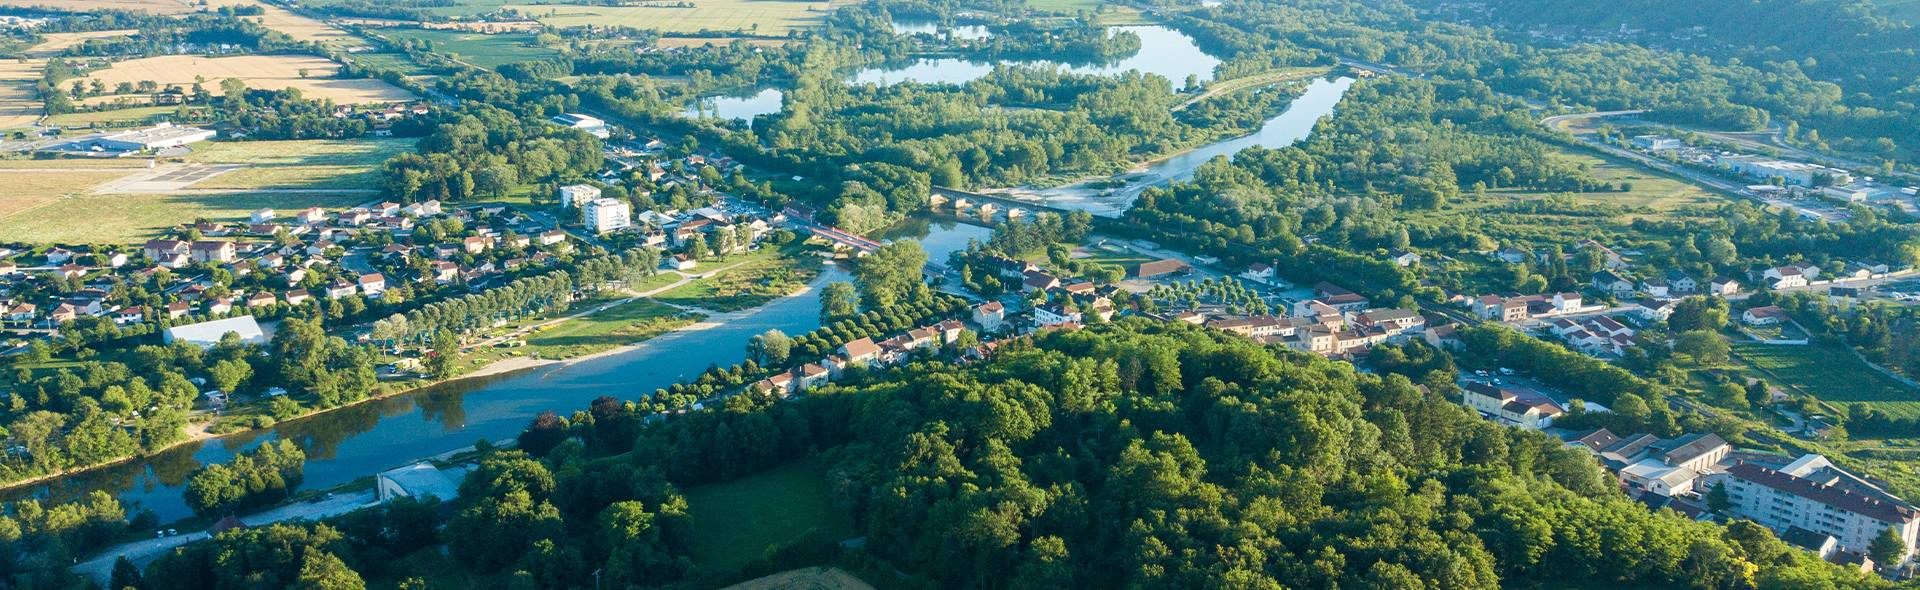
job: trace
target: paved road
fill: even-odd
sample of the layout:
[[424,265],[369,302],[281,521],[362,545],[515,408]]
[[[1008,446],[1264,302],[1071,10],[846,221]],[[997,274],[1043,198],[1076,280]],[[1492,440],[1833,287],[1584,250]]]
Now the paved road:
[[[119,557],[125,557],[142,567],[173,549],[208,538],[204,531],[195,531],[174,536],[143,540],[124,544],[111,548],[90,560],[73,565],[72,570],[103,585],[109,582],[113,565]],[[305,502],[288,505],[251,515],[241,516],[240,520],[250,528],[279,522],[295,520],[316,520],[344,514],[370,505],[376,501],[375,492],[367,491],[344,493],[320,502]]]

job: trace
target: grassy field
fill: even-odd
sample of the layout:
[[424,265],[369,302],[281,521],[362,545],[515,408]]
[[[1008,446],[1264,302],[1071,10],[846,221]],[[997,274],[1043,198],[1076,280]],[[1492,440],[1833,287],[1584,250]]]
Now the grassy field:
[[739,265],[710,276],[693,281],[659,294],[657,298],[664,302],[723,312],[752,308],[790,293],[818,273],[818,258],[805,255],[793,248],[783,249],[763,248],[757,251],[735,254],[725,258],[703,261],[692,272],[703,272],[708,269]]
[[597,313],[565,321],[535,332],[527,337],[523,346],[477,350],[470,355],[472,361],[481,365],[509,356],[531,356],[543,359],[567,359],[606,351],[616,347],[640,342],[698,321],[699,315],[682,313],[676,308],[647,299],[636,299]]
[[153,81],[163,86],[173,85],[190,86],[202,78],[209,90],[218,93],[220,80],[239,77],[251,88],[266,89],[298,88],[306,98],[326,98],[342,104],[375,103],[407,101],[417,98],[405,90],[376,79],[331,79],[339,68],[338,64],[323,57],[310,55],[251,55],[211,58],[187,55],[169,55],[116,62],[108,68],[89,73],[87,79],[99,79],[111,88],[123,82]]
[[874,587],[842,569],[827,567],[808,567],[772,574],[723,588],[722,590],[873,590]]
[[379,186],[378,166],[392,155],[413,149],[414,141],[407,139],[358,139],[354,140],[313,140],[238,142],[208,142],[194,146],[195,152],[185,160],[202,164],[248,164],[245,168],[213,177],[192,185],[193,189],[225,189],[258,190],[281,188],[319,189],[373,189]]
[[1848,404],[1861,401],[1892,415],[1903,417],[1920,415],[1920,391],[1897,382],[1877,372],[1846,351],[1819,345],[1795,346],[1775,346],[1750,343],[1734,343],[1735,356],[1764,373],[1773,384],[1811,394],[1822,401],[1840,406],[1843,411]]
[[397,40],[409,39],[428,42],[434,52],[453,55],[464,61],[480,67],[496,67],[504,64],[531,61],[557,56],[558,52],[550,48],[534,46],[532,34],[500,34],[494,35],[456,31],[398,28],[380,30],[379,34]]
[[68,49],[79,45],[89,40],[131,36],[138,33],[138,29],[118,29],[112,30],[57,33],[50,33],[42,35],[42,42],[28,49],[26,55],[30,57],[52,57]]
[[171,120],[178,111],[176,106],[145,106],[110,110],[67,113],[48,116],[46,125],[71,128],[100,127],[114,128],[143,126],[162,119]]
[[1028,0],[1027,5],[1036,10],[1059,12],[1077,12],[1083,10],[1094,10],[1104,3],[1100,0]]
[[[97,184],[127,175],[129,171],[104,171],[84,172],[76,170],[68,172],[26,171],[18,172],[0,172],[0,183],[8,188],[0,193],[0,234],[10,240],[27,239],[26,228],[35,225],[29,218],[46,217],[74,217],[54,211],[36,211],[64,197],[85,193]],[[32,161],[36,170],[62,168],[61,162],[43,161]]]
[[[174,195],[152,194],[94,194],[82,190],[52,204],[55,197],[42,200],[41,207],[10,214],[0,213],[0,237],[28,242],[89,243],[132,243],[153,237],[169,227],[201,218],[222,221],[242,221],[253,211],[263,207],[290,210],[316,206],[332,208],[347,207],[366,200],[365,195],[352,194],[340,195],[294,194],[272,192]],[[126,172],[72,173],[51,176],[91,177],[94,184],[125,176]],[[23,177],[44,175],[21,173],[0,173],[0,182],[16,188]],[[62,184],[70,188],[74,183],[69,180]],[[17,197],[0,197],[0,202]]]
[[411,60],[406,54],[398,53],[361,53],[350,56],[352,60],[364,67],[393,70],[410,77],[431,74],[428,70]]
[[512,7],[550,26],[567,27],[592,25],[603,26],[620,26],[683,33],[706,31],[740,31],[762,36],[785,36],[789,30],[814,26],[825,16],[829,3],[785,0],[695,0],[689,8],[669,2],[658,2],[653,5],[605,6],[521,5]]
[[732,570],[761,557],[771,548],[798,540],[815,530],[837,541],[853,533],[849,517],[832,504],[824,477],[824,465],[811,460],[793,462],[755,475],[728,482],[695,487],[685,491],[694,533],[692,552],[696,565],[721,570]]
[[0,6],[20,8],[52,8],[74,12],[99,10],[144,11],[157,14],[182,14],[199,10],[198,2],[194,0],[0,0]]

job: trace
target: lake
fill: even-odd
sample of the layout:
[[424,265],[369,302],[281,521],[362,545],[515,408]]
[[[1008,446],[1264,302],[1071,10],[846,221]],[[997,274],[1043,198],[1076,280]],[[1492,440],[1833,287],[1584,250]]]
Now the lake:
[[[845,78],[848,83],[887,86],[907,82],[930,84],[964,84],[990,74],[996,64],[1048,66],[1083,75],[1116,75],[1130,71],[1159,75],[1167,80],[1174,89],[1184,88],[1189,76],[1202,83],[1213,79],[1213,69],[1222,62],[1200,49],[1191,38],[1180,32],[1161,25],[1113,26],[1109,31],[1131,31],[1141,38],[1141,49],[1129,57],[1107,64],[1066,64],[1041,60],[977,61],[953,57],[916,59],[901,63],[870,67],[854,72]],[[783,93],[777,88],[756,89],[752,94],[718,95],[700,98],[699,104],[682,112],[683,116],[751,120],[759,115],[778,113],[783,106]],[[896,22],[896,32],[904,26]]]

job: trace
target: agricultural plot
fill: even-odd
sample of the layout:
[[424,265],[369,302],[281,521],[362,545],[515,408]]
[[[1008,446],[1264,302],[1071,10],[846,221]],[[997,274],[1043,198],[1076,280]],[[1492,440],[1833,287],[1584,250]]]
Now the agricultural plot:
[[557,56],[558,52],[552,49],[535,45],[533,36],[528,34],[489,34],[444,30],[433,30],[413,28],[382,29],[378,34],[398,40],[409,39],[428,42],[434,52],[450,55],[469,64],[482,67],[496,67],[504,64],[531,61]]
[[414,142],[406,139],[380,139],[376,140],[314,140],[247,142],[210,142],[196,145],[194,153],[186,158],[191,163],[209,166],[239,166],[234,170],[196,182],[190,188],[206,190],[258,190],[281,189],[348,191],[367,191],[378,187],[377,167],[391,156],[412,149]]
[[7,169],[0,169],[0,183],[8,188],[0,193],[0,234],[12,239],[25,239],[20,229],[30,224],[29,217],[75,217],[44,209],[64,197],[88,193],[100,183],[124,176],[135,169],[133,162],[118,162],[129,168],[121,170],[64,169],[60,162],[44,161],[8,161]]
[[1822,401],[1843,407],[1856,402],[1864,402],[1893,416],[1906,417],[1920,415],[1920,391],[1900,383],[1874,370],[1846,351],[1820,345],[1792,346],[1778,346],[1749,343],[1734,343],[1735,357],[1764,372],[1770,382],[1811,394]]
[[175,120],[180,108],[176,106],[144,106],[119,109],[65,113],[47,117],[46,125],[71,129],[78,128],[123,128],[149,125],[161,121],[170,121]]
[[43,42],[28,49],[26,53],[27,57],[52,57],[58,55],[66,50],[79,45],[89,40],[131,36],[138,33],[138,29],[120,29],[114,30],[57,33],[42,34]]
[[406,90],[375,79],[333,79],[340,65],[323,57],[308,55],[252,55],[212,58],[184,55],[169,55],[116,62],[108,68],[89,73],[86,79],[98,79],[111,88],[123,82],[134,84],[150,80],[164,86],[170,85],[191,86],[199,78],[208,89],[217,91],[220,81],[229,78],[240,78],[251,88],[266,89],[297,88],[308,98],[326,98],[342,104],[382,103],[408,101],[416,98]]
[[33,124],[43,112],[43,103],[37,96],[36,85],[42,74],[45,60],[28,59],[22,60],[0,61],[0,129],[21,127]]
[[511,7],[548,25],[557,27],[594,26],[620,26],[674,33],[735,31],[748,32],[758,36],[785,36],[789,30],[817,25],[828,11],[830,3],[777,0],[696,0],[690,7],[674,2],[660,2],[648,5],[604,6],[542,5],[516,5]]
[[183,14],[197,11],[201,9],[197,0],[0,0],[0,7],[29,8],[51,8],[78,12],[83,11],[109,10],[124,11],[144,11],[156,14]]
[[815,531],[837,541],[853,533],[849,517],[833,505],[828,493],[823,466],[816,461],[795,461],[755,475],[727,482],[694,487],[686,491],[689,513],[693,523],[693,558],[698,565],[724,571],[735,569],[764,555],[767,550],[799,540]]

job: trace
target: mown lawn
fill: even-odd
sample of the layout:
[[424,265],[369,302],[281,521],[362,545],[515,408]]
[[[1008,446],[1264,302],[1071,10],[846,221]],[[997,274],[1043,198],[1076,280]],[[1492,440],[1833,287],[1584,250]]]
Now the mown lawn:
[[1906,417],[1920,415],[1920,391],[1900,383],[1874,370],[1846,351],[1819,345],[1794,346],[1786,345],[1779,346],[1750,343],[1734,343],[1735,357],[1760,370],[1775,385],[1796,389],[1843,408],[1853,402],[1864,402],[1895,416]]
[[688,272],[707,272],[716,268],[733,267],[687,283],[659,294],[657,298],[664,302],[724,312],[753,308],[790,293],[819,273],[819,259],[806,254],[798,245],[785,248],[764,247],[757,251],[734,254],[725,258],[702,261],[699,267]]
[[699,320],[698,314],[689,314],[667,305],[646,299],[636,299],[593,314],[568,320],[538,331],[526,337],[524,346],[482,349],[473,353],[473,360],[482,364],[508,356],[533,356],[544,359],[566,359],[605,351],[620,346],[640,342]]
[[763,556],[769,549],[798,540],[816,530],[837,541],[853,534],[850,517],[832,504],[825,480],[825,466],[815,459],[789,463],[761,473],[727,482],[696,487],[686,490],[693,531],[693,558],[699,566],[721,570],[732,570]]

